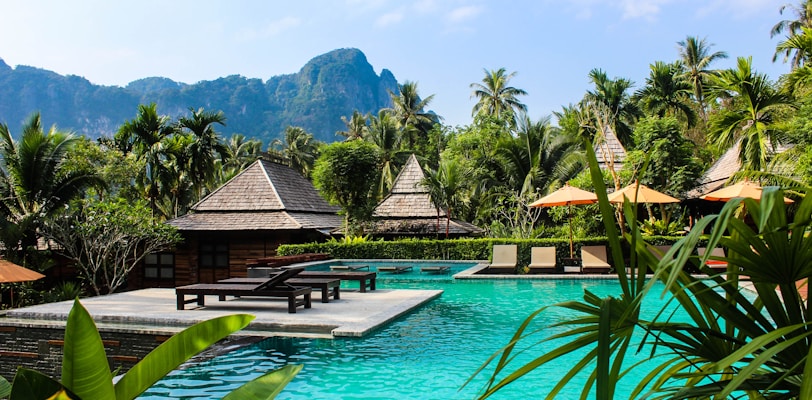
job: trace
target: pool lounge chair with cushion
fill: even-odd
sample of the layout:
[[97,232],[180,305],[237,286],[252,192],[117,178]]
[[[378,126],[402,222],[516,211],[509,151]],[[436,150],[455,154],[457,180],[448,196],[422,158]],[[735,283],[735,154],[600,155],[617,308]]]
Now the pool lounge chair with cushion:
[[533,247],[531,250],[531,261],[528,267],[530,273],[556,273],[556,247]]
[[[226,296],[243,297],[263,297],[284,298],[288,299],[288,313],[295,313],[297,307],[311,308],[311,298],[312,288],[294,286],[283,283],[288,279],[295,276],[305,268],[289,268],[272,274],[268,279],[261,283],[249,284],[230,284],[226,283],[206,284],[198,284],[176,287],[177,310],[185,310],[185,304],[194,303],[201,307],[205,305],[204,300],[206,295],[216,295],[220,301],[224,301]],[[189,300],[185,299],[187,295],[195,296]]]
[[[728,263],[725,261],[720,260],[708,259],[706,265],[716,273],[725,272],[727,271]],[[711,251],[710,256],[713,257],[719,257],[723,258],[726,257],[725,253],[723,248],[717,247]],[[707,252],[707,248],[703,247],[698,247],[697,251],[700,258]]]
[[581,246],[582,270],[583,273],[607,273],[611,270],[611,266],[607,261],[606,246]]
[[493,245],[493,252],[492,261],[488,268],[488,272],[493,273],[509,273],[511,274],[516,272],[517,258],[517,245]]

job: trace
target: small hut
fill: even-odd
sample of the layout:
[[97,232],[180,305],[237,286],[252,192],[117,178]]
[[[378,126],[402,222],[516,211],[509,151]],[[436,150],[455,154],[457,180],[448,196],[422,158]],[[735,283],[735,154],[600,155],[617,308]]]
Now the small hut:
[[227,278],[246,276],[246,260],[275,256],[279,244],[312,242],[325,239],[333,229],[341,226],[342,219],[338,214],[338,208],[328,204],[306,178],[280,161],[258,160],[193,206],[190,213],[167,222],[179,230],[185,241],[172,253],[151,255],[147,257],[140,287],[172,286],[202,282],[208,283]]
[[390,192],[376,207],[373,214],[374,222],[368,232],[374,236],[387,238],[410,237],[445,237],[448,223],[448,237],[478,236],[484,234],[483,230],[470,223],[454,219],[448,220],[448,214],[446,210],[436,206],[429,195],[429,191],[421,182],[425,177],[424,172],[413,153],[396,178]]

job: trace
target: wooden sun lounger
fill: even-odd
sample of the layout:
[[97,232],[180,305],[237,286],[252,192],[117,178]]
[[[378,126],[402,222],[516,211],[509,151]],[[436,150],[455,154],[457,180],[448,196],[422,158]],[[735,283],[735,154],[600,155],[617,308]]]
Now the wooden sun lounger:
[[[308,287],[321,290],[321,303],[329,303],[331,295],[336,300],[340,299],[340,279],[318,278],[298,278],[294,277],[285,281],[285,283],[293,286]],[[230,279],[219,280],[218,283],[229,284],[255,284],[263,282],[267,280],[266,278],[228,278]]]
[[[309,287],[296,287],[265,289],[262,285],[250,284],[198,284],[176,287],[177,305],[177,310],[185,310],[185,304],[196,302],[198,306],[205,306],[204,299],[206,295],[214,295],[218,296],[220,301],[226,301],[226,296],[243,297],[267,297],[286,298],[288,302],[288,313],[296,313],[297,306],[304,306],[304,308],[311,308],[311,297],[312,289]],[[187,294],[194,296],[192,299],[186,299]],[[302,299],[298,299],[301,295]]]
[[354,281],[359,281],[360,292],[366,292],[368,287],[370,291],[376,289],[376,272],[350,271],[302,271],[295,277],[300,278],[309,278],[336,279]]
[[449,272],[451,267],[449,266],[423,266],[425,267],[421,267],[420,271],[423,272],[441,273],[445,273]]
[[377,268],[377,271],[382,272],[387,272],[400,273],[408,271],[410,271],[414,268],[411,266],[404,266],[393,265],[389,266],[381,266]]
[[[288,299],[288,313],[295,313],[298,306],[304,306],[304,308],[311,308],[311,297],[312,289],[308,287],[298,287],[289,285],[284,282],[298,274],[305,269],[300,267],[283,269],[256,283],[246,283],[242,284],[230,283],[198,284],[176,287],[177,310],[185,310],[185,304],[196,302],[200,306],[204,306],[205,295],[217,295],[220,301],[224,301],[226,296],[243,297],[253,296],[258,297],[279,297]],[[193,295],[192,299],[187,300],[186,295]],[[297,299],[302,296],[301,300]]]

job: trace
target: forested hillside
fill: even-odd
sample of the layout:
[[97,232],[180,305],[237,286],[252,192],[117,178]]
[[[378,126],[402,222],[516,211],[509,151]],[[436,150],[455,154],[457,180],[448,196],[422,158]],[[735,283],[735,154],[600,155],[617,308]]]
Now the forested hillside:
[[261,139],[266,144],[279,137],[288,125],[300,126],[320,140],[329,142],[337,139],[335,132],[346,128],[340,117],[350,115],[356,110],[366,114],[392,105],[388,90],[396,92],[398,83],[392,73],[384,68],[378,76],[360,49],[339,49],[313,58],[297,73],[271,77],[267,81],[235,75],[191,84],[177,82],[161,77],[144,78],[130,83],[125,87],[96,85],[79,76],[63,76],[50,71],[28,66],[10,67],[0,58],[0,121],[10,126],[19,126],[32,112],[39,111],[46,119],[46,123],[90,137],[111,136],[125,120],[134,118],[139,104],[157,103],[160,113],[175,117],[188,113],[190,107],[223,112],[227,117],[226,126],[221,129],[221,134],[241,133],[249,137]]

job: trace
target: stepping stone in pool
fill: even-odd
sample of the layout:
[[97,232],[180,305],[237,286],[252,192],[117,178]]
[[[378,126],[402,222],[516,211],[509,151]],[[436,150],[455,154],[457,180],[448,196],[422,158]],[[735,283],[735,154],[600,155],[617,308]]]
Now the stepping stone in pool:
[[394,266],[381,266],[376,269],[380,272],[384,272],[401,273],[406,271],[410,271],[414,268],[411,266],[396,266],[392,265]]
[[438,273],[436,274],[444,273],[448,273],[450,270],[450,266],[423,266],[425,267],[421,267],[421,272]]

